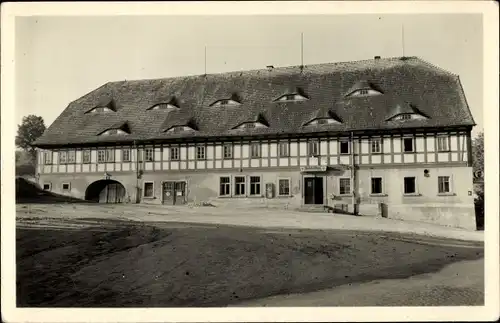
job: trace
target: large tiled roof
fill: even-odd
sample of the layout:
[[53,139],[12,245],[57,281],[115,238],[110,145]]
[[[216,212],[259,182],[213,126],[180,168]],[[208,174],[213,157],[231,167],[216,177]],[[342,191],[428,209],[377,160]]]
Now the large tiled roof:
[[[167,78],[163,79],[110,82],[71,103],[39,139],[35,142],[37,146],[113,142],[126,142],[176,138],[257,135],[300,134],[315,132],[345,132],[349,131],[406,128],[465,126],[474,126],[474,121],[465,98],[458,76],[438,68],[416,57],[388,58],[340,63],[317,64],[303,67],[299,66],[204,75]],[[387,117],[400,110],[406,110],[409,104],[429,118],[399,122],[387,121]],[[364,97],[345,97],[354,88],[368,84],[380,90],[384,94]],[[131,134],[100,137],[96,135],[100,131],[126,122]],[[343,122],[317,126],[303,126],[314,117],[333,115]],[[266,120],[268,127],[246,129],[242,131],[232,131],[236,125],[258,118]],[[308,100],[292,102],[274,100],[289,92],[301,92]],[[166,133],[167,128],[188,123],[196,126],[197,131]],[[111,102],[115,112],[85,114],[94,107]],[[169,102],[174,98],[178,109],[148,110],[155,104]],[[210,106],[213,102],[229,98],[236,99],[239,105]]]

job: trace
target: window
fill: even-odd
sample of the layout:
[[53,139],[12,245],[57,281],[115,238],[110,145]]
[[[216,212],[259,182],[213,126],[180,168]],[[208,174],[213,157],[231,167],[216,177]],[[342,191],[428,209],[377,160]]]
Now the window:
[[205,147],[206,146],[197,146],[196,149],[196,158],[200,160],[204,160],[206,158]]
[[59,164],[66,164],[67,162],[67,152],[65,151],[60,151],[59,154]]
[[49,165],[52,164],[52,152],[44,152],[43,155],[43,160],[45,165]]
[[72,164],[76,162],[76,151],[74,150],[69,150],[67,156],[67,163]]
[[154,159],[153,148],[146,148],[145,151],[145,160],[146,162],[150,162],[154,161]]
[[130,160],[130,149],[123,149],[122,152],[122,161],[125,162],[130,162],[131,158]]
[[170,160],[177,160],[181,159],[179,157],[179,147],[171,147],[170,150]]
[[105,159],[105,150],[98,150],[97,157],[98,157],[97,159],[98,163],[104,163]]
[[400,120],[408,120],[412,119],[412,115],[410,114],[401,114],[399,117]]
[[43,186],[43,190],[51,190],[51,184],[49,183],[44,183]]
[[230,196],[230,177],[220,177],[220,188],[219,195],[222,196]]
[[261,147],[259,143],[253,143],[250,145],[251,153],[251,158],[259,158],[260,156],[260,149]]
[[279,179],[278,184],[278,195],[281,196],[289,196],[290,194],[290,179]]
[[260,195],[261,193],[261,180],[260,176],[250,176],[250,195]]
[[115,158],[114,150],[112,149],[107,149],[105,152],[106,159],[106,163],[110,163],[114,162],[114,156]]
[[451,192],[450,187],[450,177],[448,176],[439,176],[438,179],[438,193],[449,193]]
[[404,138],[403,141],[403,149],[404,147],[403,151],[406,152],[414,152],[414,142],[413,138]]
[[382,184],[382,178],[372,178],[371,181],[371,193],[374,194],[381,194],[383,193]]
[[240,196],[245,195],[245,177],[243,176],[236,176],[235,179],[235,194],[236,196]]
[[318,156],[319,154],[319,145],[318,141],[311,141],[309,142],[308,143],[308,156]]
[[232,145],[230,144],[225,144],[223,147],[223,158],[226,159],[231,159],[232,157]]
[[362,89],[358,91],[358,94],[361,95],[367,95],[369,93],[367,89]]
[[350,179],[348,178],[340,178],[339,181],[339,194],[342,195],[347,195],[351,193],[350,186]]
[[145,182],[144,185],[144,197],[149,198],[150,198],[154,197],[154,183],[152,182]]
[[82,155],[83,163],[86,164],[90,163],[91,159],[91,151],[89,150],[83,150]]
[[341,141],[340,144],[340,154],[349,154],[349,142],[347,141]]
[[62,190],[65,191],[69,191],[70,189],[70,183],[62,183]]
[[280,142],[279,145],[279,156],[282,157],[288,157],[289,155],[289,143],[287,142]]
[[329,120],[324,118],[320,118],[322,119],[317,119],[316,122],[316,124],[320,125],[324,124],[328,124],[329,122]]
[[381,153],[381,140],[379,139],[372,139],[371,142],[371,153]]
[[404,194],[415,194],[416,192],[416,184],[415,177],[405,177],[404,180]]
[[437,148],[439,152],[444,152],[449,151],[449,148],[448,141],[449,143],[448,136],[441,136],[437,138]]

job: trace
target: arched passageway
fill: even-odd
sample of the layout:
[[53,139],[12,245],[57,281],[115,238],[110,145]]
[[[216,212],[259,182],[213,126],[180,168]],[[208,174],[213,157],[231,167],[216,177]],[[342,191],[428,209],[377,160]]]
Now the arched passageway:
[[125,189],[123,185],[117,181],[113,180],[99,180],[89,185],[85,193],[85,200],[93,201],[100,203],[123,203],[125,200]]

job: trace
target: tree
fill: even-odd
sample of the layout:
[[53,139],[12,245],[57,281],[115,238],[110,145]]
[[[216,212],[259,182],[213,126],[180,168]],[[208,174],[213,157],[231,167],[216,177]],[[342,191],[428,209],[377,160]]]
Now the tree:
[[19,125],[17,135],[15,141],[16,146],[24,150],[25,152],[29,152],[34,159],[36,156],[34,147],[31,146],[32,143],[42,135],[46,128],[42,117],[34,115],[29,115],[24,117],[21,125]]
[[484,133],[482,132],[478,134],[478,135],[473,141],[472,145],[473,165],[473,172],[480,171],[483,173],[483,179],[484,177]]
[[476,196],[474,201],[476,214],[476,221],[477,229],[481,230],[484,229],[484,163],[484,133],[482,132],[472,141],[472,155],[473,169],[475,176],[480,172],[481,173],[480,178],[475,178],[474,189]]

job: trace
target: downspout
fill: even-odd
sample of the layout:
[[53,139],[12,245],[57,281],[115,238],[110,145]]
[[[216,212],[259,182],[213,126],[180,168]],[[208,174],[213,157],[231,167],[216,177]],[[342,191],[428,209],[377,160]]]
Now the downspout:
[[352,130],[350,134],[351,147],[350,152],[351,150],[351,163],[350,167],[351,169],[350,176],[351,174],[352,196],[352,201],[351,201],[353,213],[355,215],[359,214],[358,213],[356,199],[355,178],[355,168],[354,155],[355,157],[354,150],[354,136]]
[[136,157],[135,155],[136,162],[135,160],[136,176],[136,203],[139,203],[139,169],[138,164],[139,166],[138,158],[139,158],[138,154],[138,150],[136,141],[134,140],[133,142],[133,146]]

